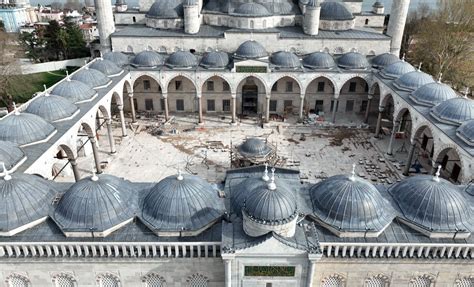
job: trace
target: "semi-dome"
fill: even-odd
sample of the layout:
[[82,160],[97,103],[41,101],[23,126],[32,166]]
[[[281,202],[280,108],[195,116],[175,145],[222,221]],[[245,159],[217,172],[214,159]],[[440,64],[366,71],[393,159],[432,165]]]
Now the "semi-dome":
[[84,68],[78,71],[72,76],[72,80],[76,80],[82,82],[86,84],[92,88],[99,88],[107,86],[111,81],[106,75],[99,71],[95,69],[90,69],[87,67]]
[[132,64],[139,67],[152,67],[161,66],[164,64],[164,60],[162,56],[156,52],[152,51],[142,51],[135,56],[132,61]]
[[262,139],[256,138],[248,138],[240,145],[238,149],[241,154],[248,157],[264,157],[268,155],[272,150],[270,146],[264,141]]
[[181,1],[158,0],[156,0],[150,8],[146,15],[147,17],[166,18],[178,18],[183,16],[183,6]]
[[419,70],[415,71],[413,71],[403,75],[399,78],[394,81],[394,86],[399,89],[405,91],[413,91],[427,84],[434,82],[433,78],[429,75]]
[[[26,160],[26,156],[22,149],[16,144],[12,142],[4,141],[0,141],[0,162],[3,162],[7,171],[13,171]],[[1,170],[1,174],[5,171]]]
[[121,68],[111,61],[105,59],[99,58],[91,64],[90,64],[89,68],[97,70],[101,72],[107,76],[112,77],[120,75],[123,71]]
[[457,97],[456,92],[449,86],[438,81],[438,82],[429,83],[421,87],[416,90],[410,95],[410,99],[411,99],[417,104],[430,107],[434,106],[444,101]]
[[375,234],[380,233],[395,217],[394,211],[373,184],[363,179],[356,176],[337,175],[331,177],[316,184],[310,188],[310,196],[313,208],[314,216],[330,228],[330,230],[340,232],[365,232]]
[[60,199],[54,211],[53,218],[57,224],[66,236],[104,237],[129,222],[133,219],[136,206],[135,200],[132,196],[133,192],[126,181],[111,175],[100,174],[85,178],[73,184]]
[[449,233],[448,237],[452,238],[452,233],[466,233],[472,228],[473,218],[472,210],[468,200],[456,186],[449,182],[436,176],[422,175],[407,178],[391,187],[389,191],[399,208],[402,214],[401,219],[409,224],[414,228],[430,234],[435,233]]
[[0,235],[6,236],[13,235],[27,228],[40,223],[43,220],[47,218],[51,203],[55,195],[55,192],[47,181],[36,175],[24,174],[19,173],[11,175],[8,174],[0,180],[0,193],[1,197],[0,204]]
[[350,52],[341,56],[338,60],[338,66],[345,69],[365,69],[369,67],[370,65],[366,57],[363,55],[357,52]]
[[259,43],[253,40],[250,40],[246,41],[240,45],[235,53],[235,56],[240,58],[247,59],[253,59],[262,58],[267,56],[267,53],[264,47]]
[[372,58],[371,62],[372,66],[378,69],[381,69],[387,66],[400,61],[400,60],[396,55],[389,53],[384,53],[379,55],[378,55],[373,58]]
[[310,54],[303,58],[303,64],[306,68],[315,69],[331,69],[336,67],[336,64],[333,57],[328,53],[322,52],[316,52]]
[[457,136],[461,138],[465,143],[471,146],[474,146],[474,119],[464,122],[457,130]]
[[467,120],[474,119],[474,101],[469,99],[466,97],[457,97],[445,101],[440,103],[432,108],[430,114],[439,121],[447,124],[460,125]]
[[200,177],[180,173],[165,178],[155,185],[144,198],[142,204],[142,211],[141,218],[145,224],[160,235],[196,235],[220,218],[224,214],[225,210],[223,200],[219,199],[217,190]]
[[273,53],[270,57],[270,61],[271,63],[279,68],[284,69],[295,69],[300,67],[301,65],[299,58],[293,53],[285,51],[278,51],[280,52]]
[[29,145],[46,141],[56,133],[56,128],[42,118],[34,114],[14,112],[8,115],[1,120],[0,121],[0,140],[13,142],[21,146]]
[[380,73],[381,76],[385,78],[393,80],[398,78],[405,74],[415,71],[416,71],[414,67],[410,64],[407,62],[401,60],[401,61],[396,62],[385,67]]
[[211,69],[214,68],[214,69],[225,68],[229,63],[229,57],[227,53],[219,51],[212,51],[205,54],[204,55],[202,59],[200,64],[202,67]]
[[249,2],[251,3],[246,3],[242,4],[236,9],[232,13],[235,14],[247,16],[252,16],[256,17],[263,16],[268,16],[272,14],[267,10],[267,8],[266,7],[260,4],[253,2]]
[[112,62],[121,67],[122,66],[127,65],[129,62],[128,56],[122,53],[123,52],[111,51],[113,52],[108,52],[103,55],[103,58]]
[[323,20],[333,20],[340,21],[353,20],[354,16],[353,15],[343,3],[332,1],[325,1],[320,3],[321,8],[320,15],[320,19]]
[[63,97],[76,104],[87,102],[93,100],[97,96],[97,92],[90,87],[86,84],[79,81],[71,80],[68,76],[67,80],[61,82],[52,89],[51,94],[57,95]]
[[49,122],[55,122],[70,119],[76,115],[79,111],[78,107],[66,98],[50,94],[46,92],[45,94],[34,99],[28,106],[26,112],[39,116],[45,120]]
[[172,68],[188,68],[193,67],[198,65],[197,59],[195,55],[188,51],[178,51],[171,54],[166,61],[166,65]]

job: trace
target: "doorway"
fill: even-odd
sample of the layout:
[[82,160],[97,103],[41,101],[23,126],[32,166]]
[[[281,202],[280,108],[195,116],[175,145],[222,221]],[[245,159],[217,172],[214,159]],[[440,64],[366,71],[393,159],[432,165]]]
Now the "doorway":
[[242,88],[242,114],[245,115],[256,115],[258,112],[258,87],[255,85],[244,85]]

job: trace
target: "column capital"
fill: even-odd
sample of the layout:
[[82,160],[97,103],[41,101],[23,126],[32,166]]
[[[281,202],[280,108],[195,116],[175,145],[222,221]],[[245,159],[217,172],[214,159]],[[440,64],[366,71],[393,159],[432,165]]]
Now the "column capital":
[[123,105],[117,105],[117,108],[120,110],[118,111],[123,111]]
[[379,106],[378,111],[379,109],[380,114],[381,113],[385,110],[385,107],[383,106]]
[[200,91],[196,91],[196,98],[200,99],[202,97],[202,93]]
[[265,96],[267,100],[271,98],[271,93],[266,93],[266,95]]
[[372,100],[374,96],[374,95],[369,93],[368,96],[368,100]]
[[341,93],[335,93],[334,95],[334,99],[338,100],[337,99],[339,98],[340,94]]
[[226,262],[230,262],[235,259],[235,254],[233,253],[222,253],[221,256],[225,263]]
[[127,93],[128,97],[133,98],[134,95],[133,92],[128,92],[128,95]]
[[304,99],[305,95],[305,93],[300,93],[300,99]]
[[166,92],[162,92],[161,96],[162,96],[163,99],[167,99],[168,95],[168,93]]
[[231,93],[231,98],[234,99],[237,97],[237,93]]

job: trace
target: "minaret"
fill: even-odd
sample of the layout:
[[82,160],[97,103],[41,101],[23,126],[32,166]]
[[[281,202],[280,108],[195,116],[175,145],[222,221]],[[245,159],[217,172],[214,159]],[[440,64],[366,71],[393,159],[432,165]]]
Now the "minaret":
[[303,30],[305,34],[312,35],[317,35],[319,31],[320,12],[321,8],[318,0],[310,0],[306,6],[306,7],[303,20]]
[[110,0],[94,0],[95,7],[96,11],[97,25],[99,31],[99,35],[101,48],[101,52],[103,53],[111,51],[111,41],[110,36],[115,30],[115,26],[113,18],[112,4]]
[[200,26],[200,18],[199,1],[197,0],[185,0],[184,2],[183,0],[184,18],[184,32],[188,34],[195,34],[199,32]]
[[387,35],[392,37],[391,43],[390,52],[391,53],[397,56],[400,56],[400,52],[404,31],[404,29],[407,18],[410,2],[410,0],[393,0],[392,6],[390,14],[390,18],[387,30]]

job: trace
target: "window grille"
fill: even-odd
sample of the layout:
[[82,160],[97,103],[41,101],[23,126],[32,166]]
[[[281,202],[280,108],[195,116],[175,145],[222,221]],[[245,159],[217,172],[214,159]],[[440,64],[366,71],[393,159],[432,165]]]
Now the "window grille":
[[209,282],[208,278],[200,274],[193,274],[192,276],[188,277],[187,282],[187,286],[190,287],[208,287],[208,282]]

